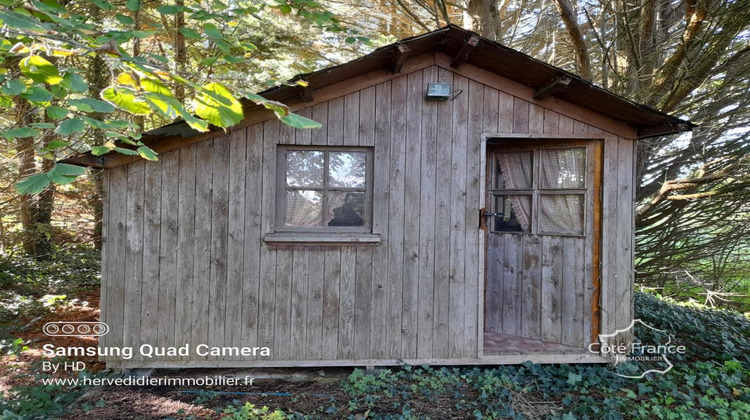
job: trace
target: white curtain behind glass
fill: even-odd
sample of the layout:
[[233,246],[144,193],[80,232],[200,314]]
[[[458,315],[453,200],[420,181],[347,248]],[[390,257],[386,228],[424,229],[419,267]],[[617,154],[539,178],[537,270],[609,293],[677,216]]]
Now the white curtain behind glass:
[[[503,153],[498,155],[498,162],[500,169],[500,179],[498,179],[499,187],[505,189],[524,189],[531,188],[532,172],[532,155],[529,151],[519,153]],[[509,198],[513,210],[524,232],[530,232],[531,212],[531,200],[526,199],[522,196],[512,195]]]
[[[585,170],[585,149],[579,148],[572,149],[550,149],[541,151],[541,172],[540,187],[554,189],[585,188],[584,178]],[[540,213],[539,228],[541,232],[583,233],[583,195],[559,195],[541,195],[540,200]]]

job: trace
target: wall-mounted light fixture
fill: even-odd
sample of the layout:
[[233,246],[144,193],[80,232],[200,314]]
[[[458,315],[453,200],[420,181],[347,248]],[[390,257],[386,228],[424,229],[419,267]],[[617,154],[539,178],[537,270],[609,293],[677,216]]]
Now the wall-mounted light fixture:
[[428,86],[426,98],[432,100],[446,100],[450,98],[452,91],[452,84],[448,83],[428,83]]
[[426,99],[431,100],[435,100],[444,101],[450,99],[452,100],[462,92],[461,90],[454,92],[452,89],[452,83],[428,83],[428,87],[426,97]]

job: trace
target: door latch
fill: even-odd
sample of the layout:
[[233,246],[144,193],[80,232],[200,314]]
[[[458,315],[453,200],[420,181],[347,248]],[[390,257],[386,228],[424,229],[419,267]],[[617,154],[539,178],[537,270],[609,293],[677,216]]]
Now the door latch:
[[487,225],[487,218],[492,217],[499,216],[503,215],[501,213],[491,212],[486,212],[485,213],[484,208],[479,210],[480,214],[479,223],[479,227],[480,229],[484,229]]

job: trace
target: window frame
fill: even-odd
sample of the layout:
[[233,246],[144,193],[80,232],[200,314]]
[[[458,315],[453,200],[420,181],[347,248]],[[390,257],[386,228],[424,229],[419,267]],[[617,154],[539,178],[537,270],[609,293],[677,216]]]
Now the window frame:
[[[521,195],[531,196],[531,216],[529,232],[507,231],[501,231],[495,230],[495,222],[494,217],[488,225],[489,232],[499,234],[538,235],[552,236],[585,237],[586,227],[589,216],[586,210],[586,204],[589,197],[589,145],[561,145],[551,145],[547,147],[541,145],[520,149],[513,148],[497,150],[493,155],[505,153],[511,153],[532,152],[532,167],[531,186],[523,189],[507,189],[499,188],[497,176],[497,159],[491,159],[489,170],[492,178],[489,187],[490,208],[493,213],[497,213],[496,204],[496,197],[501,196],[507,197]],[[582,149],[584,158],[583,171],[583,188],[545,188],[541,186],[541,155],[544,150],[568,150],[570,149]],[[582,232],[564,232],[542,231],[540,225],[541,214],[540,209],[541,196],[558,196],[561,195],[574,195],[581,196],[583,201],[583,209]]]
[[[335,235],[342,234],[368,234],[372,232],[373,195],[373,167],[374,155],[372,147],[349,146],[327,146],[277,145],[276,190],[276,199],[274,225],[274,232],[287,233]],[[326,226],[322,225],[313,227],[286,226],[287,192],[296,190],[313,190],[323,192],[321,215],[324,221],[328,206],[328,192],[365,191],[365,224],[361,226]],[[323,167],[323,187],[288,187],[287,182],[287,153],[291,151],[309,151],[322,152],[324,160]],[[365,188],[341,187],[333,187],[329,185],[330,180],[329,171],[329,157],[331,152],[344,152],[365,153],[366,157],[365,168]]]

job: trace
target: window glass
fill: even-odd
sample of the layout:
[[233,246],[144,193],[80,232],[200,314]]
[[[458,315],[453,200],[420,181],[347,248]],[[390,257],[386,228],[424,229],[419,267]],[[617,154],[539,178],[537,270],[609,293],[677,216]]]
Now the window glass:
[[324,147],[317,149],[295,146],[278,145],[279,168],[278,177],[276,228],[281,231],[352,232],[367,232],[371,225],[371,213],[372,203],[370,165],[372,161],[372,149],[361,147]]
[[287,160],[286,181],[288,186],[295,187],[322,187],[324,180],[324,154],[320,151],[287,151]]
[[562,189],[585,188],[585,148],[571,148],[567,149],[541,149],[541,163],[540,186],[545,189]]
[[495,179],[495,189],[527,189],[532,187],[533,159],[533,151],[524,152],[500,153],[496,155],[497,157]]
[[488,215],[487,226],[494,232],[508,232],[553,235],[583,235],[587,193],[587,147],[578,145],[570,147],[558,146],[549,147],[545,146],[526,150],[494,152],[490,158],[491,170],[495,172],[488,178],[491,182],[490,205],[493,215]]
[[321,191],[307,190],[288,190],[286,194],[286,207],[285,224],[288,226],[306,227],[321,226],[323,193]]
[[329,192],[328,212],[326,219],[326,226],[365,226],[365,202],[366,196],[364,192],[358,192],[348,191],[346,192],[334,191]]
[[499,195],[494,197],[494,211],[496,214],[494,218],[493,230],[499,232],[531,232],[531,207],[532,199],[531,195]]
[[579,194],[568,194],[564,195],[552,194],[553,195],[544,194],[540,195],[539,210],[539,228],[542,233],[552,233],[583,234],[584,206],[584,196]]
[[329,179],[330,187],[365,188],[365,181],[366,153],[360,152],[331,152],[329,159]]

